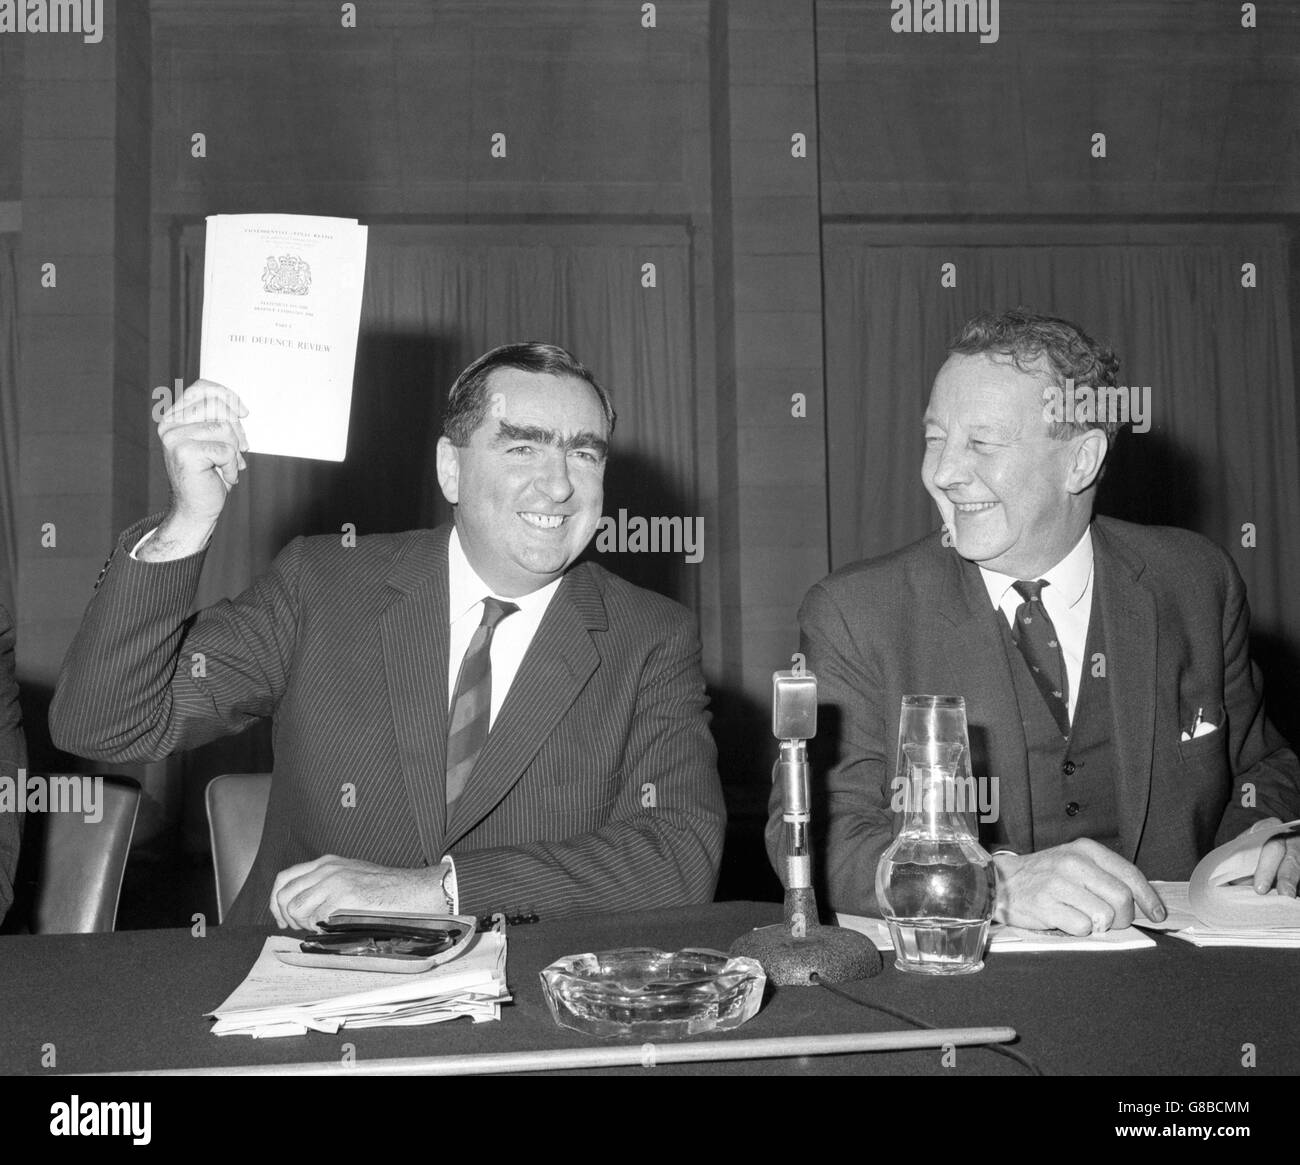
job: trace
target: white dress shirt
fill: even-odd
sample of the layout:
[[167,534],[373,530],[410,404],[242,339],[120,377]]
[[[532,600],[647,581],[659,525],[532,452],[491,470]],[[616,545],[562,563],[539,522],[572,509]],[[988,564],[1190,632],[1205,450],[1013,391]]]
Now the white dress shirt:
[[453,527],[448,547],[450,633],[448,667],[448,705],[450,709],[460,668],[472,637],[482,621],[484,597],[492,596],[517,605],[520,609],[501,620],[494,631],[490,648],[491,680],[490,728],[494,723],[543,617],[562,580],[558,579],[531,593],[510,599],[497,595],[474,571],[461,546],[457,530]]
[[[1041,599],[1055,629],[1062,652],[1066,671],[1068,716],[1073,721],[1083,669],[1092,600],[1094,573],[1094,553],[1090,525],[1071,551],[1057,564],[1039,577],[1049,584],[1041,590]],[[1024,600],[1013,586],[1019,579],[980,566],[980,572],[993,606],[1003,612],[1009,626],[1013,626],[1015,613]]]

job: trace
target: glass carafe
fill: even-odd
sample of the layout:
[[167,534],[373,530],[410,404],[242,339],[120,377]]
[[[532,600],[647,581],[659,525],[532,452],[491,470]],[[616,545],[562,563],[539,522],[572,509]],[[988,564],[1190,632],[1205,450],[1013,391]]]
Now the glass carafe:
[[[882,856],[876,872],[877,901],[892,934],[898,970],[931,974],[965,974],[980,971],[995,901],[994,869],[990,855],[980,846],[970,824],[958,778],[965,749],[961,740],[902,740],[901,745],[905,770],[904,787],[894,790],[901,797],[904,819],[901,831]],[[966,732],[962,707],[962,736]]]

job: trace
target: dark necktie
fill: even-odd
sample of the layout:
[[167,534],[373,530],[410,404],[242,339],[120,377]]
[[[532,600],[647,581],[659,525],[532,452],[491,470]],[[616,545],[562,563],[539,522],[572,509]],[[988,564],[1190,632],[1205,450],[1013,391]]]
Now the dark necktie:
[[501,620],[519,610],[518,606],[489,596],[485,599],[482,620],[474,632],[460,666],[450,713],[447,742],[446,800],[449,811],[462,792],[475,763],[488,737],[491,705],[491,677],[490,648],[494,630]]
[[1043,580],[1033,581],[1017,581],[1013,585],[1024,601],[1017,609],[1012,626],[1012,637],[1029,667],[1032,675],[1054,718],[1063,737],[1068,738],[1070,733],[1067,690],[1067,676],[1063,656],[1053,624],[1041,600],[1042,589],[1049,584]]

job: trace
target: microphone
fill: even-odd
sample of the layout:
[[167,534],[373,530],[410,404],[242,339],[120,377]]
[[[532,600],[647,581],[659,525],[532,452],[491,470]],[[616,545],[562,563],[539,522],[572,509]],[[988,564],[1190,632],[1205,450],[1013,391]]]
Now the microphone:
[[815,676],[806,672],[799,674],[792,671],[773,672],[773,689],[772,732],[777,739],[784,742],[805,741],[815,737],[817,726],[817,682]]
[[815,737],[817,725],[817,680],[808,672],[780,671],[773,673],[772,730],[781,747],[773,772],[773,782],[779,782],[782,790],[782,840],[780,873],[785,887],[784,923],[753,930],[733,943],[730,954],[755,958],[775,985],[806,984],[816,981],[842,982],[871,977],[881,970],[884,964],[875,946],[864,936],[844,928],[821,925],[813,886],[809,839],[811,819],[807,741]]
[[815,677],[810,673],[797,674],[789,671],[773,672],[772,732],[781,743],[772,781],[781,783],[785,834],[782,857],[784,868],[780,872],[786,888],[787,919],[797,937],[802,937],[803,928],[818,921],[816,906],[811,884],[811,856],[808,848],[810,767],[808,763],[806,741],[816,736],[817,686]]

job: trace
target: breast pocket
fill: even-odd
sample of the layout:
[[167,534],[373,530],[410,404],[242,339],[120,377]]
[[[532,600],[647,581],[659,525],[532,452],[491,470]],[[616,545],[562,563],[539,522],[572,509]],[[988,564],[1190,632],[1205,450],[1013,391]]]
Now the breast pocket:
[[1220,756],[1226,760],[1226,734],[1224,728],[1216,728],[1215,730],[1187,741],[1179,741],[1179,752],[1181,760],[1186,764],[1199,763],[1205,758]]
[[1200,798],[1215,803],[1227,794],[1230,782],[1230,768],[1227,752],[1226,730],[1220,728],[1212,732],[1178,744],[1182,777],[1180,782],[1186,795],[1194,800]]

